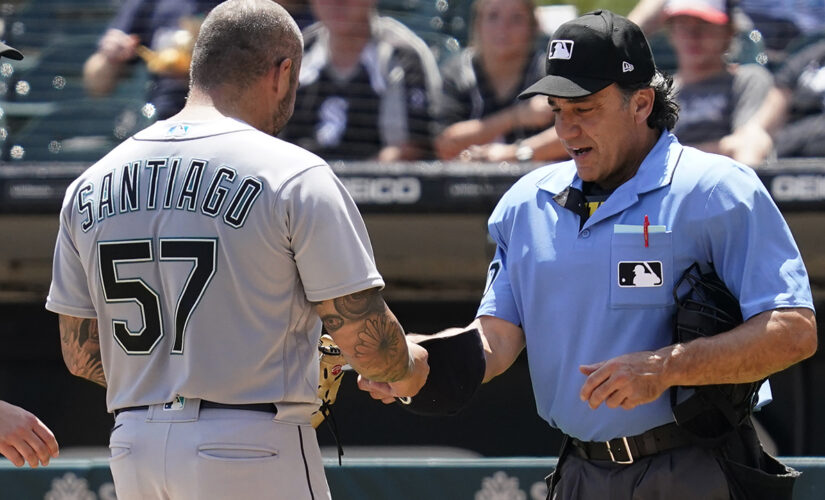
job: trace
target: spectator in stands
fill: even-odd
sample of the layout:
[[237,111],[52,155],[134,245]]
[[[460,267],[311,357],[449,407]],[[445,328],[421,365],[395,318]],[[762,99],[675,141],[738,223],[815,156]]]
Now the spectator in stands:
[[720,140],[738,130],[757,110],[774,84],[769,70],[757,64],[731,64],[726,58],[734,33],[733,12],[729,11],[724,0],[669,0],[664,9],[668,35],[677,57],[677,70],[674,77],[677,103],[680,107],[680,116],[674,131],[683,144],[694,146],[707,152],[720,153]]
[[[825,0],[741,0],[738,4],[749,27],[759,31],[768,53],[771,64],[782,62],[786,55],[786,49],[793,41],[825,32]],[[635,22],[648,34],[652,34],[662,27],[665,17],[663,11],[663,7],[667,0],[639,0],[627,17]],[[727,4],[734,5],[735,0],[728,0]]]
[[98,44],[98,49],[84,64],[84,85],[91,96],[105,96],[112,93],[129,65],[143,57],[152,76],[147,100],[155,106],[157,119],[164,119],[176,113],[183,107],[188,90],[188,71],[192,45],[201,20],[221,0],[126,0]]
[[753,23],[754,28],[760,31],[766,47],[771,55],[780,62],[787,56],[786,50],[790,43],[803,37],[825,30],[825,0],[741,0],[740,6]]
[[722,144],[726,154],[731,154],[735,159],[757,167],[769,157],[775,144],[776,157],[825,157],[825,39],[806,47],[789,58],[776,75],[777,88],[773,89],[757,112],[741,129]]
[[[59,452],[58,445],[52,432],[34,415],[23,409],[0,400],[0,453],[11,461],[14,465],[19,467],[28,462],[31,467],[36,467],[40,464],[47,466],[51,457],[57,457]],[[23,57],[20,52],[0,41],[0,57],[6,57],[20,61]]]
[[566,153],[551,128],[551,140],[540,146],[534,139],[532,149],[526,139],[544,132],[553,121],[553,115],[545,97],[539,96],[523,101],[517,99],[519,92],[544,76],[545,48],[536,44],[539,29],[533,0],[479,0],[473,4],[470,46],[448,61],[441,70],[444,80],[444,98],[439,118],[444,129],[435,140],[437,156],[444,160],[457,158],[493,161],[520,159],[550,160],[566,158]]
[[311,0],[310,5],[318,22],[304,31],[304,54],[294,115],[280,136],[330,160],[360,160],[399,161],[432,158],[433,118],[441,83],[435,59],[426,44],[410,30],[397,21],[376,15],[375,0]]

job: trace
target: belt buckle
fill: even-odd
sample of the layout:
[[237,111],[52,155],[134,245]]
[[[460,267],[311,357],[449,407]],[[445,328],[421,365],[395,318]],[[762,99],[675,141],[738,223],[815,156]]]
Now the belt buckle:
[[627,460],[618,460],[615,456],[612,448],[611,447],[611,441],[605,441],[607,448],[611,461],[618,464],[630,464],[634,463],[634,459],[631,451],[626,437],[616,438],[617,439],[621,439],[623,446],[627,456]]

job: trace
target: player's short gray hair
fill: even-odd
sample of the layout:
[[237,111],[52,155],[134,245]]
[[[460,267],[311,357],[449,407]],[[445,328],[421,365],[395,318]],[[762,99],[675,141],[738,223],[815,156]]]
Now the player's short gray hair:
[[[273,0],[227,0],[214,8],[203,22],[194,47],[190,72],[191,86],[206,90],[227,84],[243,89],[266,73],[274,65],[288,57],[299,63],[302,54],[303,41],[299,28],[288,12]],[[293,80],[297,80],[297,64],[293,71]]]

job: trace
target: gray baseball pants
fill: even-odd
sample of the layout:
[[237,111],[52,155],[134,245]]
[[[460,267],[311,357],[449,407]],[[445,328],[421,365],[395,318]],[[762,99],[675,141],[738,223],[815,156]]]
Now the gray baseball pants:
[[201,408],[191,400],[179,411],[164,411],[162,405],[118,413],[110,440],[110,465],[118,500],[243,500],[247,499],[296,500],[327,500],[331,498],[314,429],[309,425],[300,425],[278,421],[273,413],[244,410]]

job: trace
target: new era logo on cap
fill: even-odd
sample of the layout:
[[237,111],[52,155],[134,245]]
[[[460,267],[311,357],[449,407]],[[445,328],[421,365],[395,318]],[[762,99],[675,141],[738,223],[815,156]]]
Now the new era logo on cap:
[[553,40],[550,45],[550,50],[548,53],[548,59],[553,59],[570,60],[572,57],[574,42],[570,40]]
[[630,63],[626,61],[623,61],[622,65],[622,69],[623,73],[631,72],[634,70],[634,66]]

